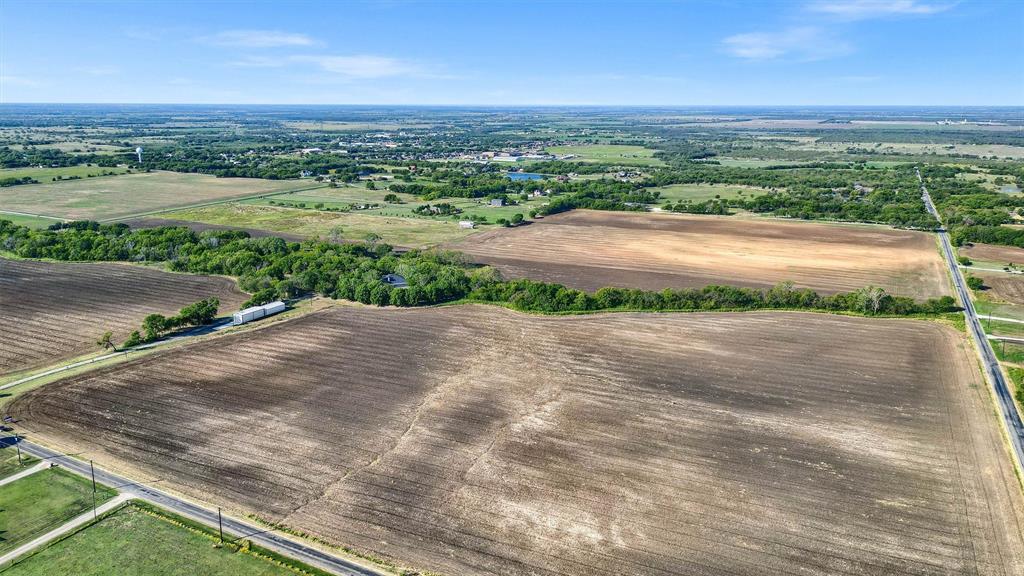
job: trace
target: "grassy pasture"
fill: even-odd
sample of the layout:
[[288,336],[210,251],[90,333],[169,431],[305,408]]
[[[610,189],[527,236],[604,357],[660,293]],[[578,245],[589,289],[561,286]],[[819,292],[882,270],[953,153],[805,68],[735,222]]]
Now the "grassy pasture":
[[19,214],[14,214],[0,211],[0,220],[8,220],[18,225],[33,228],[45,228],[53,224],[61,221],[63,219],[49,218]]
[[368,233],[377,233],[386,243],[407,247],[427,247],[464,237],[474,231],[459,228],[457,222],[452,220],[438,220],[426,217],[420,218],[381,216],[363,213],[327,212],[314,210],[234,203],[202,207],[168,213],[166,217],[175,219],[259,229],[311,237],[316,236],[327,237],[333,228],[341,226],[344,239],[362,240]]
[[0,479],[10,476],[36,464],[38,459],[27,454],[22,454],[21,462],[19,464],[18,454],[16,449],[12,447],[0,448]]
[[107,167],[78,165],[68,167],[46,168],[31,167],[23,168],[0,169],[0,179],[30,177],[42,183],[49,182],[58,177],[68,178],[73,177],[86,178],[99,176],[112,173],[117,174],[125,174],[129,169],[125,167]]
[[559,155],[574,154],[578,157],[573,159],[584,162],[642,166],[658,166],[665,165],[662,161],[653,157],[656,151],[642,146],[620,145],[569,145],[567,146],[556,146],[547,148],[547,152]]
[[500,218],[510,219],[516,212],[527,216],[530,211],[549,201],[547,197],[532,198],[519,204],[501,207],[491,207],[483,199],[455,198],[447,198],[426,202],[410,194],[396,194],[403,200],[401,204],[384,203],[384,195],[391,193],[386,190],[369,190],[363,187],[351,186],[335,188],[320,188],[313,190],[290,193],[270,198],[259,198],[240,202],[246,205],[272,206],[271,202],[294,204],[305,204],[308,210],[322,203],[325,208],[338,208],[343,209],[354,204],[382,204],[381,208],[369,210],[358,210],[355,214],[364,215],[398,217],[442,221],[453,221],[451,217],[441,216],[424,216],[413,213],[414,208],[426,204],[449,203],[463,210],[456,220],[480,216],[486,217],[488,223],[493,223]]
[[0,189],[0,206],[7,210],[71,219],[112,219],[169,208],[187,206],[193,204],[310,187],[315,183],[295,180],[280,181],[239,178],[218,178],[207,175],[166,172],[153,172],[16,186]]
[[[0,487],[0,554],[4,554],[91,509],[93,504],[91,483],[83,478],[59,468],[49,468]],[[117,491],[99,485],[95,500],[98,505],[114,497]]]
[[[219,576],[271,576],[296,575],[295,570],[245,552],[239,552],[234,546],[214,547],[215,537],[212,531],[166,513],[152,513],[148,507],[129,505],[21,560],[4,573],[11,576],[50,576],[56,574],[74,574],[80,576],[104,576],[110,574],[130,574],[134,576],[190,576],[196,574],[215,574]],[[319,576],[324,573],[306,566],[299,566],[308,574]]]
[[701,184],[676,184],[672,185],[652,188],[651,191],[657,191],[661,193],[661,200],[677,202],[683,200],[689,200],[695,202],[701,202],[719,197],[723,199],[734,199],[743,196],[749,198],[766,192],[766,190],[759,188],[743,186]]

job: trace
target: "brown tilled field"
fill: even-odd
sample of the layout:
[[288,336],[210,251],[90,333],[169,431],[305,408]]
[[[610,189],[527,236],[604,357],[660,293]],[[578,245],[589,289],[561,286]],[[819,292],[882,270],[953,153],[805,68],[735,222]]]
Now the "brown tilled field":
[[669,214],[606,212],[578,210],[549,217],[526,226],[477,233],[452,246],[479,262],[494,265],[507,277],[524,277],[553,282],[590,291],[606,286],[643,288],[653,290],[723,284],[763,287],[789,280],[824,293],[848,291],[876,284],[894,294],[924,299],[950,293],[943,265],[932,234],[879,227],[758,219],[745,219]]
[[984,283],[987,287],[986,294],[989,298],[994,300],[1013,304],[1024,305],[1024,276],[999,272],[983,272],[972,271],[971,275],[977,276],[983,279]]
[[0,259],[0,375],[39,366],[97,350],[96,342],[105,330],[113,331],[116,342],[121,342],[150,313],[174,314],[185,305],[214,295],[221,300],[221,312],[237,309],[249,297],[237,289],[233,281],[223,278],[169,273],[154,269],[122,264],[98,264],[56,263]]
[[1024,574],[1024,507],[976,362],[962,334],[936,323],[791,313],[701,314],[612,314],[577,317],[534,317],[482,305],[416,310],[338,308],[165,352],[42,387],[17,398],[9,408],[25,432],[113,467],[328,539],[425,569],[450,574],[552,575],[673,574],[699,575]]
[[1005,265],[1009,263],[1015,264],[1019,266],[1024,265],[1024,249],[1008,246],[985,244],[973,244],[971,245],[959,248],[959,254],[967,256],[973,260],[977,260],[993,262]]

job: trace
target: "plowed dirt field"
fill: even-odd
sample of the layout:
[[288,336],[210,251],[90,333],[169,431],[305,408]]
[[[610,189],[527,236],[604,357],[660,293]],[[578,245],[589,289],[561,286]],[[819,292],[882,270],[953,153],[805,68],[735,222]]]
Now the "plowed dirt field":
[[700,314],[617,314],[537,318],[483,305],[413,310],[337,308],[245,333],[185,346],[54,383],[18,397],[9,408],[24,432],[109,466],[193,495],[423,569],[449,574],[552,575],[911,575],[986,574],[1010,576],[1024,573],[1021,488],[1014,478],[985,386],[964,335],[937,323],[792,313]]

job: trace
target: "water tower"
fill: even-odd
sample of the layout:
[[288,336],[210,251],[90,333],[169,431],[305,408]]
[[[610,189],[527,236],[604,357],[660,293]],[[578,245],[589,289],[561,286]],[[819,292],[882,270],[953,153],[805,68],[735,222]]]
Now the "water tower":
[[142,156],[143,148],[138,146],[135,150],[135,151],[138,157],[138,161],[141,165],[142,161]]

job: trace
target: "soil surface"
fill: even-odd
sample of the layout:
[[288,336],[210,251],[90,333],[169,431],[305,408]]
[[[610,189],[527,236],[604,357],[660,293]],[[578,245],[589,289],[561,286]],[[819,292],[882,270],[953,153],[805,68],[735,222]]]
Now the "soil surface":
[[227,278],[171,273],[152,268],[118,263],[62,263],[0,259],[0,375],[51,364],[61,360],[99,350],[96,342],[104,332],[112,330],[115,344],[122,342],[132,330],[137,330],[146,315],[154,313],[174,315],[181,307],[212,296],[220,299],[220,315],[234,311],[250,297],[236,288],[235,282]]
[[1021,266],[1024,265],[1024,249],[1010,246],[995,245],[987,244],[974,244],[959,248],[959,254],[966,256],[973,260],[977,260],[993,262],[1003,265],[1011,263]]
[[462,306],[428,309],[337,308],[175,349],[51,384],[19,397],[9,406],[22,432],[113,468],[237,511],[254,513],[329,540],[423,569],[449,574],[556,575],[670,574],[703,575],[1024,574],[1024,507],[987,391],[964,335],[938,323],[793,313],[611,314],[570,317],[528,316],[493,307]]
[[607,286],[650,289],[702,287],[712,283],[766,288],[785,280],[824,293],[852,291],[870,285],[881,286],[892,294],[922,299],[950,294],[946,272],[932,234],[873,226],[687,215],[577,210],[545,218],[526,226],[477,233],[450,247],[468,253],[475,261],[497,267],[507,278],[527,277],[591,291]]

